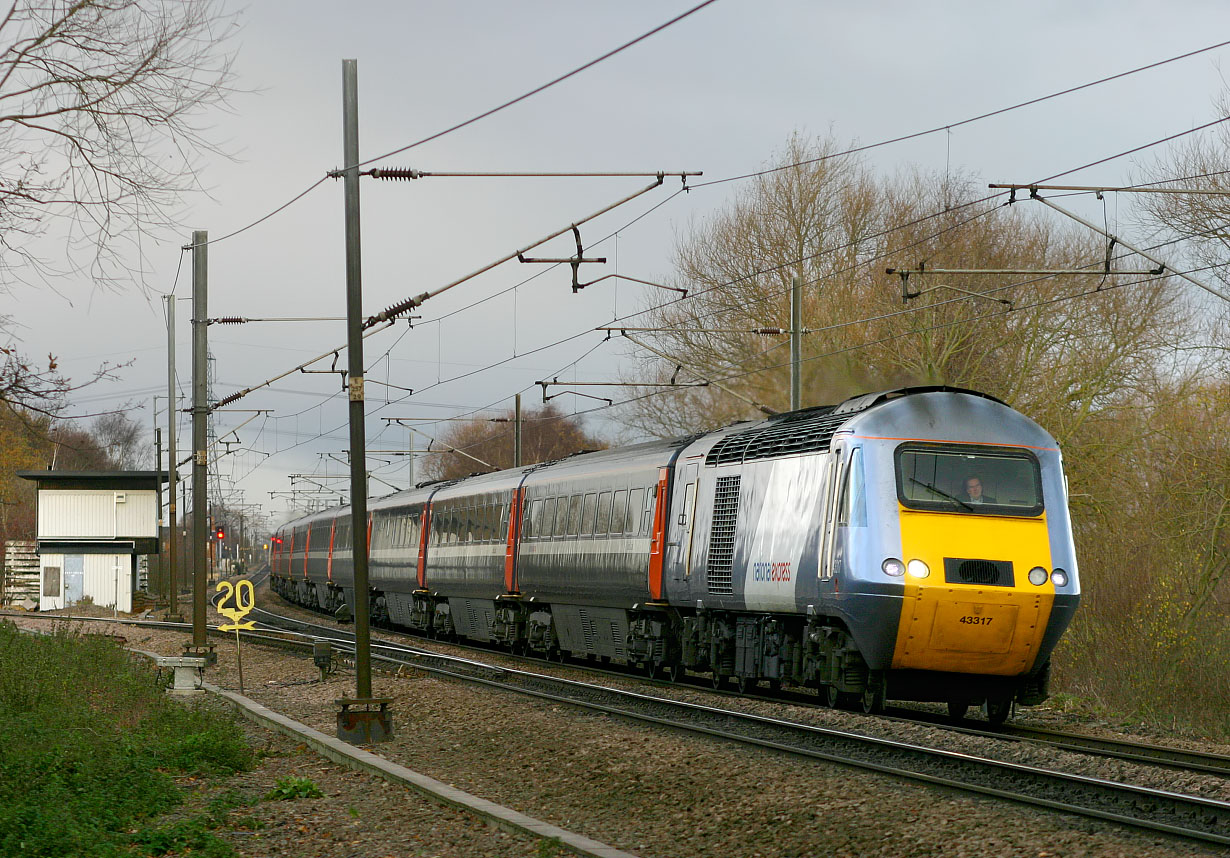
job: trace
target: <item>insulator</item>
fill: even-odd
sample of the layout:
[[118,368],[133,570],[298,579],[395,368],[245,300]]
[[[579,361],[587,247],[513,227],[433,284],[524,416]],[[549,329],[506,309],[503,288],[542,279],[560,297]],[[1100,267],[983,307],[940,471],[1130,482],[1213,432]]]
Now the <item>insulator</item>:
[[410,168],[373,168],[369,174],[374,178],[392,180],[413,180],[421,177],[420,171]]
[[214,320],[217,324],[239,324],[246,323],[248,320],[242,317],[220,317]]

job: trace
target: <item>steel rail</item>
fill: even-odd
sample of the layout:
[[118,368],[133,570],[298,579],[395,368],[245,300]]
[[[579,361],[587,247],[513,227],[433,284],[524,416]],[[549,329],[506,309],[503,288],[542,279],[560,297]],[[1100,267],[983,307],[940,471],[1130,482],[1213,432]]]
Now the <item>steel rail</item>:
[[[804,758],[820,760],[1099,819],[1221,845],[1230,845],[1230,802],[1111,781],[843,731],[662,698],[492,665],[398,644],[372,645],[383,652],[372,659],[414,666],[429,673],[678,730],[772,750]],[[320,628],[302,620],[286,618],[293,624]],[[1014,789],[1000,786],[1005,781],[1015,783]]]
[[[695,734],[928,783],[1220,845],[1230,845],[1230,802],[1110,781],[881,738],[636,693],[482,663],[404,645],[372,644],[374,661],[412,666],[425,672]],[[270,641],[267,629],[244,634],[254,642],[292,643],[281,637]],[[318,629],[322,626],[256,609],[285,623]],[[355,645],[345,637],[328,637],[343,650]],[[147,626],[186,626],[137,620],[129,623]],[[107,618],[82,618],[113,622]],[[1007,780],[1014,788],[1001,786]]]
[[[991,729],[980,728],[975,722],[955,723],[947,717],[901,707],[894,707],[878,717],[886,720],[925,724],[945,731],[1007,741],[1027,742],[1073,753],[1118,759],[1135,763],[1230,777],[1230,756],[1153,744],[1100,737],[1087,734],[1010,724]],[[777,701],[824,709],[830,708],[816,701],[812,695],[787,692],[750,694],[710,688],[706,682],[673,681],[651,677],[633,671],[609,669],[586,663],[573,667],[592,673],[643,682],[665,688],[688,687],[723,697]],[[518,655],[500,650],[499,655],[530,663],[543,663],[540,657]],[[450,641],[450,646],[477,652],[494,652],[489,648]],[[283,618],[330,633],[330,627],[295,618]]]

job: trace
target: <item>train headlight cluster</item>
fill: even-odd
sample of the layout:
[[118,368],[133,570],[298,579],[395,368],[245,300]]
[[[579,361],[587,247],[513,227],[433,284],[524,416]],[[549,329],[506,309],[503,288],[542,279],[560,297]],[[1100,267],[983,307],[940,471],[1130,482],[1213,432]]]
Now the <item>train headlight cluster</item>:
[[900,559],[892,558],[888,558],[882,564],[882,571],[886,574],[893,577],[900,577],[905,574],[906,568]]
[[919,559],[911,559],[907,566],[907,570],[910,576],[921,579],[929,576],[930,570],[927,564],[923,561]]
[[1061,568],[1056,568],[1048,575],[1047,571],[1042,567],[1034,567],[1028,574],[1028,581],[1035,586],[1041,586],[1047,582],[1048,576],[1055,587],[1065,587],[1068,583],[1068,574]]

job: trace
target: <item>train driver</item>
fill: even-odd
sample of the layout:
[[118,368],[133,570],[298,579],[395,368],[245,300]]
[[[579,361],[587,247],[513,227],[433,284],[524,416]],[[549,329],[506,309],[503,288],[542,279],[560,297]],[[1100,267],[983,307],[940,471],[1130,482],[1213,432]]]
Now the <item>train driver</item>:
[[965,486],[965,496],[962,500],[969,504],[993,504],[997,503],[996,498],[983,493],[983,489],[981,481],[978,476],[971,475],[966,478],[964,482]]

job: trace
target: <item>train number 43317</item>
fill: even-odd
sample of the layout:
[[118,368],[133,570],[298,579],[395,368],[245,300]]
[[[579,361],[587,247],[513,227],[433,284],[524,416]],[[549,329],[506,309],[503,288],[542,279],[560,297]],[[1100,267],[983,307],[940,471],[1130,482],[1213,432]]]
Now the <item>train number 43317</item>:
[[993,617],[966,616],[962,616],[958,619],[958,623],[974,625],[989,625],[992,621]]

